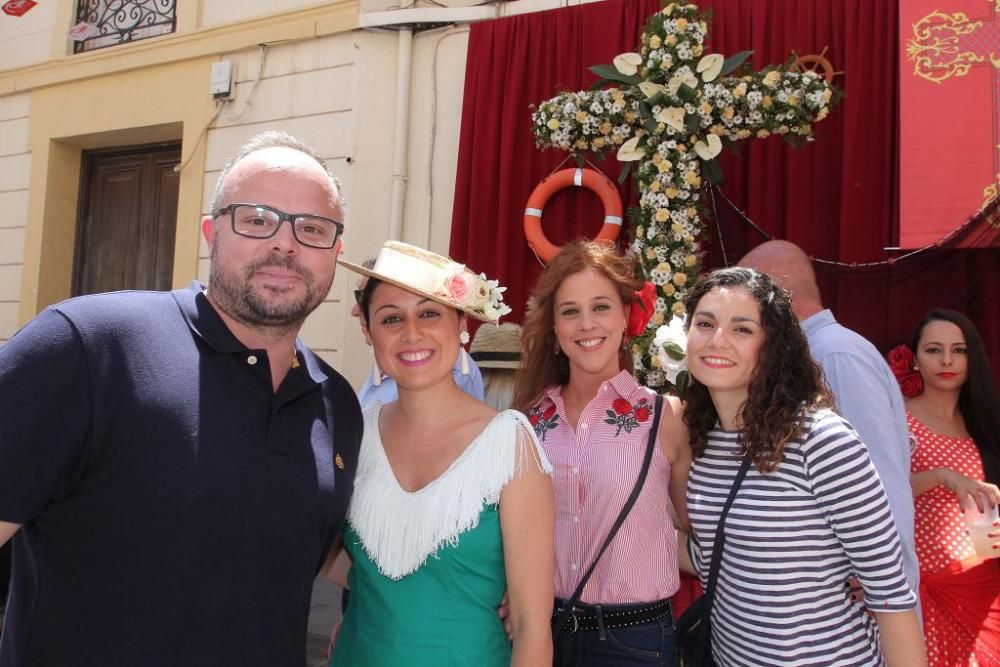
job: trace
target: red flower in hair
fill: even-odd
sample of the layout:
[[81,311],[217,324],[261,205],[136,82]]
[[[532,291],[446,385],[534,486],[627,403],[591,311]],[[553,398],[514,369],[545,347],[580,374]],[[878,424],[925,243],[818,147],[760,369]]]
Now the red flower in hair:
[[652,283],[646,282],[640,290],[635,293],[635,298],[630,308],[626,334],[630,337],[640,336],[645,330],[648,323],[654,314],[656,298],[656,289]]
[[887,356],[888,363],[899,384],[904,397],[912,398],[923,392],[923,381],[919,373],[914,367],[915,362],[913,353],[907,345],[903,344],[891,349]]

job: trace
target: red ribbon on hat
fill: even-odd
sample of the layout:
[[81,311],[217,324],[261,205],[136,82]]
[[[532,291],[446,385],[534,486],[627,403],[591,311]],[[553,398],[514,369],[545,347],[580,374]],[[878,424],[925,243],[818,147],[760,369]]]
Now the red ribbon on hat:
[[625,332],[630,337],[640,336],[645,330],[655,311],[656,289],[652,283],[646,281],[642,288],[634,293],[635,299],[631,305],[627,326]]

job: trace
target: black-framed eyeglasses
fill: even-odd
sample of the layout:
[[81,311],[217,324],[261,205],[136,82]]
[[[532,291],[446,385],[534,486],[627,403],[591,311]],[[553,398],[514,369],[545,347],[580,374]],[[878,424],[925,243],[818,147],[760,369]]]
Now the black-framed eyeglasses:
[[231,226],[234,233],[246,237],[258,239],[266,239],[274,236],[284,221],[289,220],[294,237],[301,245],[322,249],[329,249],[334,247],[345,229],[343,223],[329,218],[310,214],[289,214],[268,206],[250,203],[234,203],[213,211],[213,217],[218,218],[228,212],[231,219]]

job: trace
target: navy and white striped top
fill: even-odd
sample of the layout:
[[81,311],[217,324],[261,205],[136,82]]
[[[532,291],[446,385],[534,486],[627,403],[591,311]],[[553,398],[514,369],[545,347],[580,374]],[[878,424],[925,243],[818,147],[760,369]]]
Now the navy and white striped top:
[[[865,611],[865,605],[849,601],[844,582],[851,576],[859,577],[865,592],[865,604],[873,611],[904,611],[914,608],[916,599],[903,575],[899,540],[882,484],[857,433],[844,419],[827,409],[810,415],[804,439],[786,445],[783,463],[773,473],[763,473],[751,466],[726,519],[726,541],[712,614],[714,658],[719,665],[881,665],[876,622]],[[691,557],[704,585],[707,578],[718,519],[740,464],[736,432],[710,431],[706,452],[694,461],[687,492],[688,510],[693,528]]]

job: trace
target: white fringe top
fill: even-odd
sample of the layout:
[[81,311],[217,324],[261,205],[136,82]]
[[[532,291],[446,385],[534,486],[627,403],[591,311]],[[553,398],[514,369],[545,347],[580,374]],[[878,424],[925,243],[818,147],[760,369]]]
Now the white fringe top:
[[456,546],[461,534],[476,527],[484,505],[498,504],[503,487],[529,462],[551,476],[551,467],[526,417],[520,412],[508,410],[498,413],[454,461],[443,474],[418,491],[408,492],[400,486],[385,455],[378,427],[381,405],[375,401],[366,411],[364,417],[364,433],[348,518],[366,553],[383,575],[396,580],[415,572],[443,545]]

